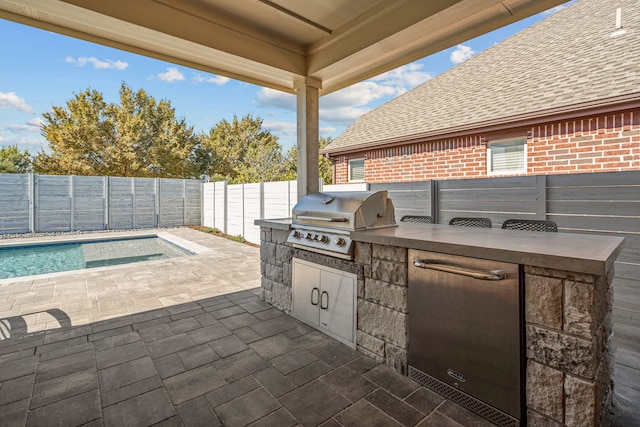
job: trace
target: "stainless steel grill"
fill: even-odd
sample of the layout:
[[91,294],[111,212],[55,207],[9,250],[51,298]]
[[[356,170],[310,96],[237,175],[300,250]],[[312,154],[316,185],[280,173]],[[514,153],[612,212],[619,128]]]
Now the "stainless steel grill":
[[394,209],[392,201],[388,199],[386,190],[374,192],[337,192],[315,193],[305,196],[294,207],[292,213],[292,230],[287,241],[296,247],[345,259],[353,259],[353,243],[350,237],[350,231],[396,226]]

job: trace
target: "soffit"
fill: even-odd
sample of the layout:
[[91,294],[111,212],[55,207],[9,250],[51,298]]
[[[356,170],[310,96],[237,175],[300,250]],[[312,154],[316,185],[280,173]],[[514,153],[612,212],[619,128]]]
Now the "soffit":
[[313,82],[326,94],[407,63],[559,4],[564,0],[320,0],[312,1],[290,0],[26,0],[0,0],[0,17],[198,69],[293,93],[299,81]]

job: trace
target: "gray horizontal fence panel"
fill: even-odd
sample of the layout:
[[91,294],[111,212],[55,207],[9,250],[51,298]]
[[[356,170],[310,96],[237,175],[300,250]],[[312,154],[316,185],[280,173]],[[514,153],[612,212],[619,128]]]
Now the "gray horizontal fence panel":
[[243,188],[244,184],[238,184],[234,185],[228,185],[227,190],[227,194],[228,198],[227,203],[227,234],[234,235],[244,235],[244,223]]
[[71,216],[72,200],[70,192],[71,180],[71,176],[60,176],[38,175],[33,178],[35,179],[36,221],[36,232],[49,232],[72,231]]
[[548,211],[557,215],[572,214],[578,213],[582,215],[601,216],[635,216],[640,223],[640,201],[630,200],[619,200],[614,202],[610,200],[574,200],[570,201],[564,200],[554,200],[547,201]]
[[252,184],[244,184],[244,238],[250,242],[260,244],[260,227],[255,225],[254,226],[254,221],[261,218],[262,185],[258,183]]
[[613,172],[593,173],[575,174],[549,175],[547,178],[547,187],[557,187],[576,186],[580,187],[601,186],[614,186],[618,187],[627,186],[638,186],[640,183],[640,171],[627,171],[623,172]]
[[158,222],[160,226],[178,226],[184,224],[184,187],[183,180],[177,179],[160,179],[159,186],[159,217]]
[[377,191],[386,190],[388,197],[392,200],[395,210],[396,220],[398,221],[405,215],[414,215],[427,216],[431,215],[431,185],[429,180],[422,182],[394,183],[387,183],[369,184],[370,191]]
[[264,183],[264,218],[288,218],[291,216],[291,212],[289,202],[289,189],[290,181],[280,181],[276,182],[272,182]]
[[26,217],[22,216],[9,217],[5,216],[0,216],[0,234],[26,233],[29,232],[29,219],[28,214]]
[[134,200],[133,199],[133,178],[117,177],[108,177],[109,203],[109,229],[129,229],[134,228],[133,213]]
[[551,200],[580,202],[599,201],[605,202],[634,201],[640,201],[640,185],[630,186],[631,185],[621,186],[600,185],[596,186],[548,187],[548,196]]
[[186,180],[185,195],[185,225],[200,225],[202,222],[202,182],[194,180]]
[[156,224],[156,178],[134,178],[134,222],[135,228],[153,228]]
[[560,228],[578,231],[605,231],[624,235],[626,233],[640,233],[640,172],[633,171],[626,173],[608,173],[549,176],[547,180],[548,216],[557,223]]
[[25,174],[0,174],[0,234],[17,233],[30,232],[30,224],[29,217],[30,213],[29,186],[29,175]]
[[535,177],[509,177],[507,178],[493,178],[470,180],[451,180],[438,182],[438,194],[439,222],[446,224],[454,217],[486,217],[491,219],[494,227],[500,227],[503,221],[510,218],[525,218],[532,219],[536,217],[537,203],[537,189]]
[[104,190],[105,180],[103,177],[90,177],[78,176],[73,178],[73,203],[74,207],[73,218],[73,228],[76,230],[101,230],[107,228],[104,219],[105,199],[104,201],[105,188]]
[[614,217],[616,216],[607,217],[571,215],[561,215],[548,213],[547,218],[555,222],[559,228],[566,229],[570,229],[576,231],[599,231],[622,232],[639,232],[640,219],[632,217]]

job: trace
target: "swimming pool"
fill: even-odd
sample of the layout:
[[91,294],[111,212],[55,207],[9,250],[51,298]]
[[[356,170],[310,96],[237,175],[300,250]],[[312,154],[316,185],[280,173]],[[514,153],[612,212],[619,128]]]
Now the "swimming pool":
[[76,270],[154,260],[166,259],[190,255],[190,252],[167,241],[157,236],[147,236],[131,238],[42,244],[0,247],[0,279]]

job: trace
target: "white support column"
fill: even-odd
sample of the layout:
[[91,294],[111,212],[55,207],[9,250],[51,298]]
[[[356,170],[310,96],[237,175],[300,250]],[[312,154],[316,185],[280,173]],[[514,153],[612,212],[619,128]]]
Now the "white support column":
[[321,81],[308,77],[295,82],[297,101],[297,194],[298,201],[307,194],[319,192],[319,163],[318,159],[319,151],[319,109],[318,104]]

